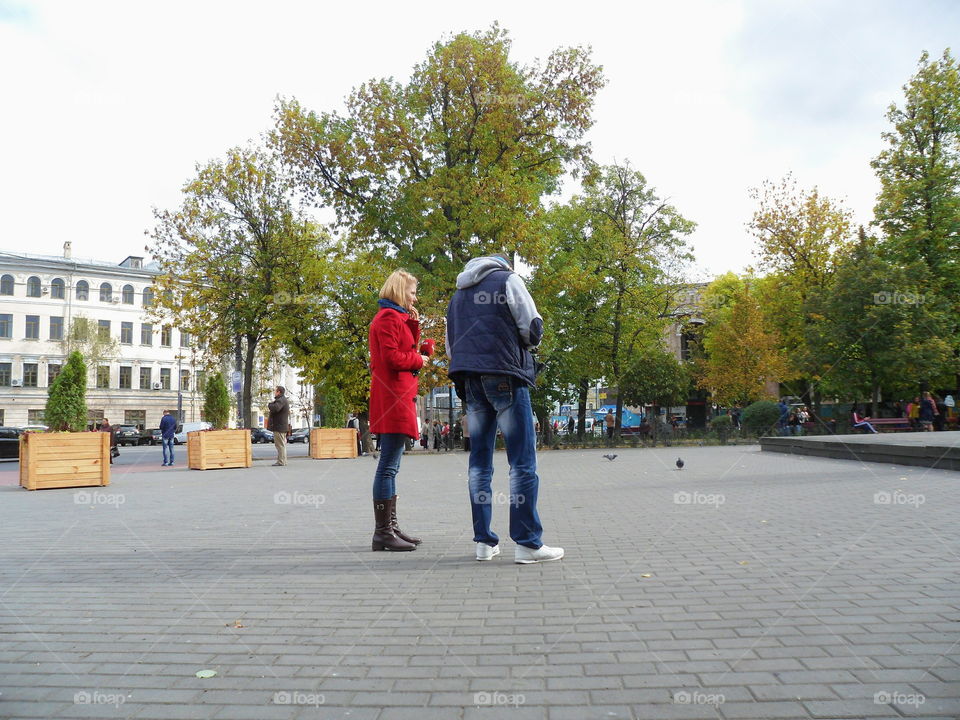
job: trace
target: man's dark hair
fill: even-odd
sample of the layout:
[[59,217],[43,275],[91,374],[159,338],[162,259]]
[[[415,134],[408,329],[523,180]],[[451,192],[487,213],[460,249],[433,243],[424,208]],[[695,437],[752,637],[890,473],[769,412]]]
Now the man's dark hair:
[[282,386],[277,386],[276,389],[278,391],[282,394],[285,394],[285,388]]

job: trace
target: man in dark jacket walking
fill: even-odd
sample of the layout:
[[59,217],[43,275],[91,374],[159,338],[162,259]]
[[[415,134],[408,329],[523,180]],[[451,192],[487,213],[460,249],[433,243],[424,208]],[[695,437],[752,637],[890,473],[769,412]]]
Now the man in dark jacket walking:
[[160,422],[161,439],[163,459],[162,466],[172,466],[174,462],[175,429],[177,424],[176,418],[171,414],[169,410],[165,410]]
[[273,466],[287,466],[286,436],[289,423],[289,402],[285,394],[284,386],[278,386],[275,391],[275,400],[268,404],[270,429],[273,433],[274,441],[277,452],[277,460]]
[[531,350],[539,344],[543,333],[542,319],[522,279],[514,273],[508,260],[500,255],[471,259],[457,279],[457,289],[447,311],[447,351],[451,361],[449,371],[467,408],[471,442],[469,466],[469,488],[477,560],[486,561],[500,553],[498,536],[491,531],[493,456],[498,426],[503,435],[510,469],[510,535],[516,544],[515,562],[523,564],[557,560],[563,557],[564,550],[542,544],[542,526],[537,510],[539,480],[536,470],[536,436],[529,394],[536,377],[535,363]]

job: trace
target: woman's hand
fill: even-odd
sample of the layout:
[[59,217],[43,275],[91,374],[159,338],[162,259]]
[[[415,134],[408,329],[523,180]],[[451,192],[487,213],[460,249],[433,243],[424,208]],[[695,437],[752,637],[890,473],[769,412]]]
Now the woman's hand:
[[418,310],[415,307],[411,306],[408,311],[412,319],[418,322],[420,318]]

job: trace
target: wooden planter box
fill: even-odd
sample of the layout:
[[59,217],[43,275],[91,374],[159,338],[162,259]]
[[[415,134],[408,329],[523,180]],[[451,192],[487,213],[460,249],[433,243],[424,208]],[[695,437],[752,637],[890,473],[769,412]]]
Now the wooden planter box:
[[314,459],[343,459],[354,458],[358,457],[357,446],[357,435],[356,430],[349,428],[338,429],[318,428],[313,428],[310,433],[310,457]]
[[75,487],[105,486],[110,484],[110,434],[105,432],[49,433],[27,432],[20,437],[20,485],[29,490]]
[[243,468],[252,466],[252,451],[250,431],[245,429],[235,430],[210,430],[189,432],[187,444],[188,465],[189,469]]

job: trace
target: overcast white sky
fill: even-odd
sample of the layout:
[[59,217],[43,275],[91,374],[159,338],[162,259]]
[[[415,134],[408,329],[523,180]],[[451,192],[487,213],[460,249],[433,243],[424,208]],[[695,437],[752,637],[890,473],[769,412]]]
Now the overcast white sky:
[[684,215],[700,224],[693,238],[698,275],[741,269],[751,262],[752,241],[743,228],[752,211],[747,189],[791,171],[804,186],[818,185],[827,195],[846,199],[858,222],[869,223],[877,184],[868,162],[881,148],[885,109],[914,71],[922,49],[936,56],[960,37],[960,3],[955,0],[755,0],[630,2],[357,2],[95,1],[0,0],[0,98],[0,249],[58,255],[65,240],[72,239],[74,256],[118,261],[143,251],[144,230],[153,226],[151,207],[175,208],[194,167],[267,131],[276,95],[295,96],[313,110],[339,109],[349,89],[374,76],[405,78],[433,42],[454,31],[483,29],[495,20],[512,33],[515,61],[526,63],[561,45],[590,45],[609,82],[598,98],[590,140],[598,162],[629,159]]

